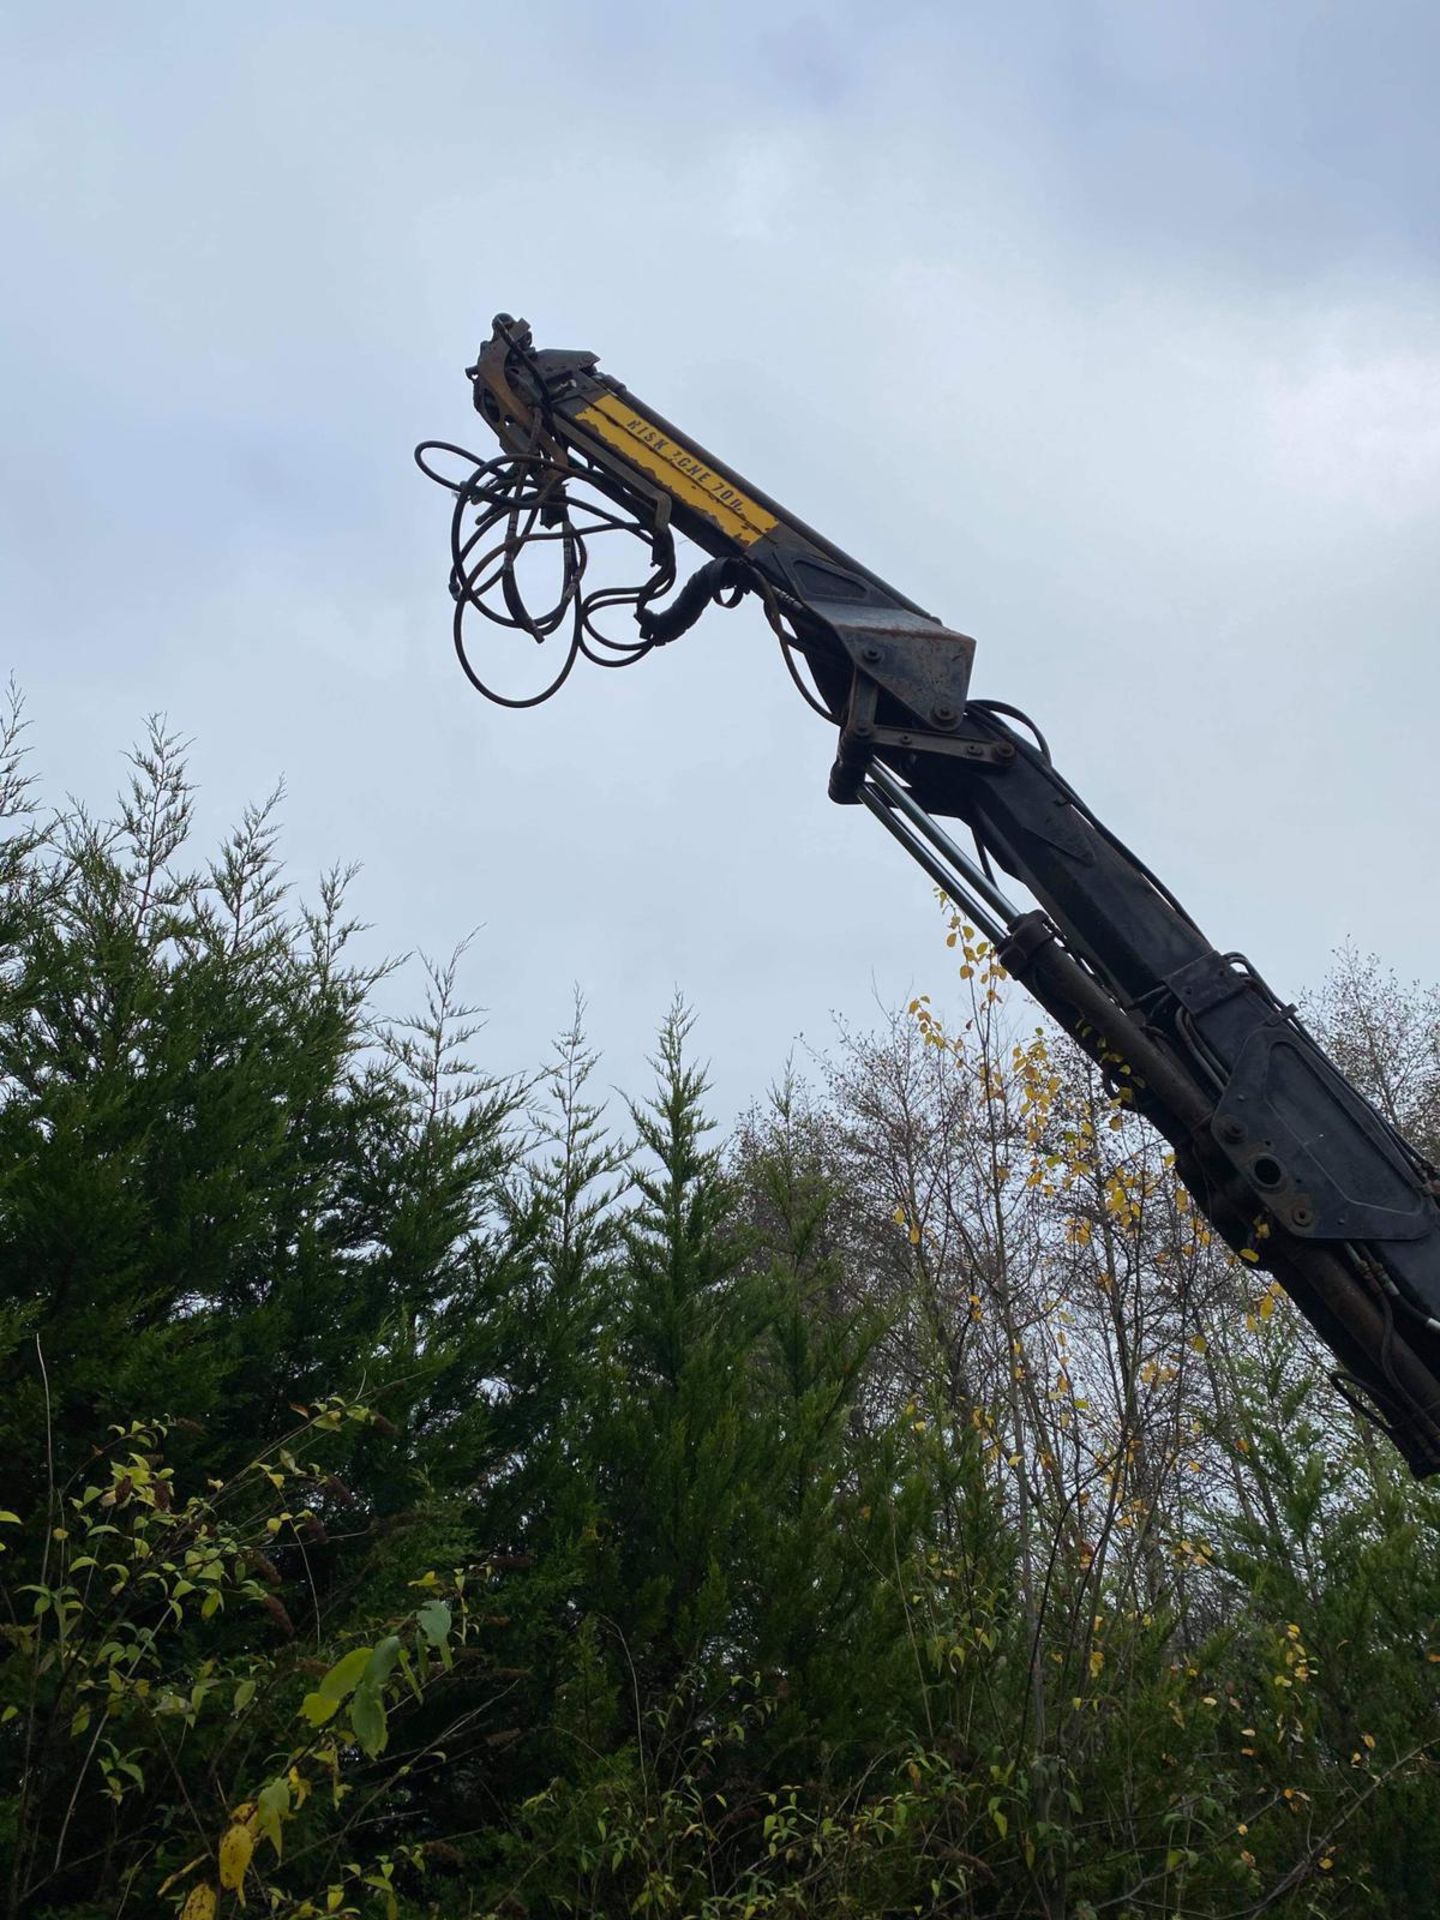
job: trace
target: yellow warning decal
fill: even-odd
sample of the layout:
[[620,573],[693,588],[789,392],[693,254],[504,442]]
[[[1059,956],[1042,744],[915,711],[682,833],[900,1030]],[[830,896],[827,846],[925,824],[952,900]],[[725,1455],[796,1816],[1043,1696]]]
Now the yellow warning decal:
[[658,481],[678,500],[703,513],[739,544],[748,548],[776,526],[777,518],[730,482],[709,468],[688,449],[660,431],[622,398],[606,393],[576,415],[577,421],[591,428],[601,438]]

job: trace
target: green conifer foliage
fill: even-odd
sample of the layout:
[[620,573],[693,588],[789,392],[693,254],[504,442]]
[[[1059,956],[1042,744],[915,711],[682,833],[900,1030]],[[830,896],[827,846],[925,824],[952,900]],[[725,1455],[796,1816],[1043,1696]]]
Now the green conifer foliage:
[[692,1016],[677,1002],[662,1025],[655,1062],[656,1088],[650,1102],[631,1106],[638,1146],[631,1170],[633,1190],[622,1226],[618,1310],[591,1444],[607,1529],[615,1542],[605,1601],[628,1645],[643,1644],[656,1688],[675,1683],[692,1663],[723,1660],[753,1471],[760,1465],[759,1439],[746,1389],[750,1358],[763,1324],[763,1301],[742,1269],[741,1250],[725,1232],[733,1204],[718,1148],[705,1144],[712,1126],[703,1113],[704,1075],[685,1055]]

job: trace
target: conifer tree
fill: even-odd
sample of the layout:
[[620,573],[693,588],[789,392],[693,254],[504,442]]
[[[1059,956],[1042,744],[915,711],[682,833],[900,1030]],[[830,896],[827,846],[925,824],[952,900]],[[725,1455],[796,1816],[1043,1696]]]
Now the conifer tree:
[[789,1072],[741,1129],[735,1168],[749,1198],[752,1263],[762,1278],[767,1327],[752,1360],[754,1407],[764,1438],[752,1516],[744,1635],[756,1666],[783,1702],[765,1740],[768,1766],[781,1778],[823,1754],[872,1755],[914,1724],[922,1680],[907,1641],[895,1570],[906,1563],[933,1510],[936,1488],[919,1485],[905,1470],[904,1420],[867,1418],[862,1402],[888,1314],[847,1272],[841,1223],[842,1191],[837,1170],[827,1163],[824,1121]]
[[655,1060],[656,1088],[650,1101],[630,1108],[638,1138],[632,1169],[633,1197],[623,1228],[618,1325],[592,1444],[607,1526],[615,1545],[602,1603],[643,1658],[653,1687],[661,1695],[694,1663],[722,1656],[755,1470],[760,1465],[759,1433],[750,1408],[749,1359],[763,1321],[764,1301],[742,1270],[741,1249],[725,1231],[733,1200],[703,1109],[705,1076],[686,1056],[693,1016],[677,1001],[662,1026]]

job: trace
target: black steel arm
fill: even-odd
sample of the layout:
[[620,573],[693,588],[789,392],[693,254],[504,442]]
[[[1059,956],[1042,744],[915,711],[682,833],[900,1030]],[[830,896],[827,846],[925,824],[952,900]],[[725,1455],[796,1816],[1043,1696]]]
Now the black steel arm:
[[[1012,728],[997,705],[967,699],[974,642],[942,625],[599,372],[594,354],[536,352],[524,323],[501,318],[471,371],[477,407],[521,469],[546,471],[591,484],[652,531],[658,567],[672,526],[691,536],[713,559],[667,606],[638,596],[642,635],[654,643],[677,636],[719,595],[757,592],[787,647],[802,656],[840,737],[829,785],[835,801],[864,804],[993,940],[1004,965],[1110,1075],[1122,1068],[1135,1105],[1169,1141],[1196,1204],[1227,1242],[1275,1274],[1328,1345],[1417,1474],[1440,1472],[1440,1176],[1342,1076],[1297,1019],[1239,956],[1217,952],[1170,893],[1077,796],[1039,744]],[[1040,907],[1021,912],[932,816],[962,819],[986,858],[1023,883]],[[474,585],[458,557],[451,587],[462,604]]]

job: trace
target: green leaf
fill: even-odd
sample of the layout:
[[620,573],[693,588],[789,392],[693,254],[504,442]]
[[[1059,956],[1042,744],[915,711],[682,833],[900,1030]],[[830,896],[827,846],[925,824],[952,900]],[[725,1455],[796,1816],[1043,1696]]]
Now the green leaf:
[[313,1726],[317,1728],[327,1723],[339,1709],[341,1703],[340,1699],[312,1691],[303,1698],[298,1717],[303,1717]]
[[437,1646],[443,1644],[451,1631],[452,1619],[450,1608],[443,1601],[431,1600],[416,1613],[417,1624],[428,1641]]
[[402,1647],[399,1657],[399,1666],[404,1677],[417,1701],[423,1700],[423,1692],[415,1673],[413,1665],[409,1657]]
[[349,1650],[323,1677],[316,1690],[306,1695],[299,1711],[310,1724],[317,1727],[327,1723],[365,1675],[369,1665],[379,1650],[363,1646]]
[[452,1626],[451,1609],[442,1601],[432,1600],[419,1610],[416,1617],[420,1630],[428,1642],[439,1650],[444,1665],[448,1670],[453,1663],[448,1641]]
[[268,1783],[257,1796],[257,1823],[261,1834],[271,1842],[278,1860],[282,1851],[282,1820],[290,1812],[290,1790],[287,1780],[281,1778]]
[[395,1667],[401,1648],[399,1636],[391,1634],[387,1636],[378,1643],[371,1653],[364,1672],[364,1684],[380,1689]]
[[388,1736],[386,1712],[379,1687],[366,1678],[355,1690],[350,1703],[350,1722],[356,1738],[368,1756],[374,1758],[384,1749]]
[[12,1511],[7,1509],[0,1509],[0,1524],[8,1524],[18,1526],[22,1524],[20,1517]]
[[252,1679],[245,1679],[237,1684],[234,1696],[234,1709],[237,1713],[243,1711],[254,1698],[257,1690],[257,1683]]

